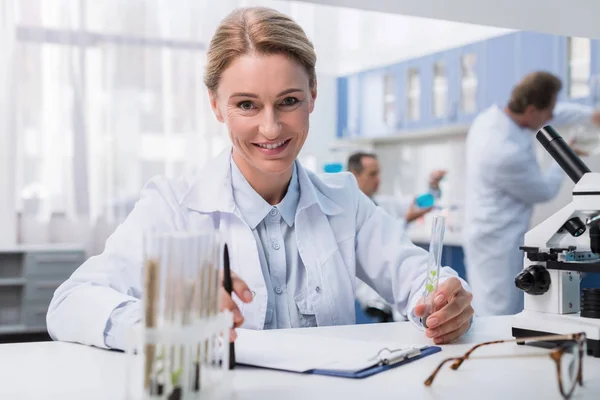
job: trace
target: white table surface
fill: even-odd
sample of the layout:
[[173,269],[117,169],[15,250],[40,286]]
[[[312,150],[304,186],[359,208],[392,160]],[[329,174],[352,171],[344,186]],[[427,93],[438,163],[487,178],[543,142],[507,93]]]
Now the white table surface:
[[[548,356],[526,358],[478,359],[467,360],[457,372],[444,367],[431,388],[424,387],[423,382],[442,359],[463,354],[473,343],[511,337],[510,317],[477,318],[470,332],[461,339],[459,343],[443,346],[442,352],[362,380],[299,374],[244,367],[239,367],[230,374],[231,379],[229,390],[218,399],[252,400],[333,399],[487,399],[560,399],[554,363]],[[0,344],[0,399],[107,399],[116,400],[125,398],[127,356],[121,353],[67,343],[43,342],[39,343]],[[429,344],[429,340],[407,322],[301,329],[302,334],[369,340],[396,341],[400,344]],[[584,387],[577,387],[573,399],[600,399],[600,360],[587,356],[584,362]],[[513,344],[491,345],[485,351],[481,349],[481,355],[548,353],[548,350]]]

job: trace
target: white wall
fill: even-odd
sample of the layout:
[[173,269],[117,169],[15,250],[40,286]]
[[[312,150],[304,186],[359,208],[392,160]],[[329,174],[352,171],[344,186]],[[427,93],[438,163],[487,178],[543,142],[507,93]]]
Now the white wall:
[[[257,3],[274,7],[290,14],[305,30],[315,45],[319,59],[319,71],[341,75],[396,62],[506,33],[511,30],[485,26],[412,17],[387,13],[366,11],[358,9],[328,6],[307,2],[262,0]],[[258,1],[248,1],[254,5]]]
[[12,93],[12,60],[14,29],[14,8],[12,2],[0,2],[0,111],[0,148],[0,247],[9,247],[15,244],[17,235],[15,207],[15,145],[13,135],[8,134],[14,129]]
[[298,0],[306,2],[367,10],[461,22],[506,28],[542,32],[562,35],[600,38],[600,30],[597,19],[600,14],[600,2],[596,0],[579,0],[569,3],[562,0],[418,0],[411,1],[404,0]]
[[314,157],[315,166],[314,170],[321,173],[323,164],[333,160],[329,150],[330,144],[336,140],[337,116],[337,81],[335,76],[324,74],[318,74],[318,93],[315,108],[310,118],[310,130],[305,144],[299,158],[307,167],[311,167],[310,162],[307,158]]
[[[550,216],[572,201],[572,192],[574,184],[566,174],[565,175],[559,194],[555,198],[547,202],[538,204],[534,209],[531,224],[532,227],[537,225]],[[593,172],[600,172],[600,155],[593,155],[593,156],[581,158]],[[541,164],[544,169],[550,165],[551,157],[540,147],[538,153],[538,158]],[[568,135],[568,131],[558,131],[564,137]]]

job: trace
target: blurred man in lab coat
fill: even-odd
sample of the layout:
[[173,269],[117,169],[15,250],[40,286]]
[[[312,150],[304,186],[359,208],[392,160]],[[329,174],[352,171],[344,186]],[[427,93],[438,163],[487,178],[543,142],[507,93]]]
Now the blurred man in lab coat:
[[[431,211],[431,208],[418,208],[415,204],[415,198],[408,196],[401,197],[380,195],[377,194],[380,182],[380,165],[375,154],[363,152],[358,152],[351,155],[348,160],[348,170],[356,177],[360,190],[389,214],[398,219],[402,219],[409,223],[421,217]],[[447,172],[443,170],[436,170],[431,172],[429,180],[429,191],[434,197],[439,198],[440,194],[439,183]]]
[[[420,208],[416,206],[414,197],[402,196],[403,197],[376,195],[380,182],[380,165],[375,154],[363,152],[356,152],[349,157],[347,168],[356,178],[360,189],[366,195],[376,204],[396,219],[402,220],[407,224],[427,214],[433,208]],[[365,310],[366,314],[379,322],[391,322],[405,319],[399,313],[394,311],[394,307],[388,303],[371,288],[362,281],[357,281],[356,297],[362,309]],[[429,184],[429,191],[436,199],[440,197],[439,183],[447,172],[442,170],[436,170],[430,173]]]
[[523,294],[515,287],[514,279],[523,267],[523,254],[519,247],[523,245],[524,235],[528,229],[534,204],[550,200],[558,194],[565,175],[556,162],[546,171],[541,171],[536,158],[536,148],[535,133],[542,127],[548,124],[558,127],[575,123],[592,122],[600,126],[600,114],[589,107],[575,104],[556,104],[558,94],[562,86],[560,79],[548,72],[535,72],[526,76],[514,88],[506,107],[492,106],[476,117],[468,133],[466,144],[466,189],[464,245],[467,277],[473,289],[475,311],[479,316],[515,314],[523,310]]

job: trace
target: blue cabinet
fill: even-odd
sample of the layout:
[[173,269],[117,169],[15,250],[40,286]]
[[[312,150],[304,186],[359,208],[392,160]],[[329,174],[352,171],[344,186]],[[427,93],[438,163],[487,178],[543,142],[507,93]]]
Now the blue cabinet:
[[485,41],[464,46],[458,49],[454,63],[459,67],[458,76],[458,84],[456,121],[460,123],[470,123],[480,110],[482,110],[486,84],[485,63]]
[[459,69],[457,63],[459,57],[453,57],[454,53],[451,51],[446,51],[435,54],[428,58],[429,62],[429,69],[431,76],[426,86],[429,98],[428,105],[429,125],[432,127],[444,126],[456,122],[458,107],[458,86]]
[[347,119],[346,128],[343,137],[354,137],[359,136],[360,110],[361,86],[360,75],[352,75],[348,77],[347,84],[347,92],[348,96],[347,109]]
[[395,78],[395,103],[394,107],[395,111],[395,124],[392,134],[406,128],[406,108],[407,104],[406,91],[407,90],[406,73],[407,69],[405,63],[400,63],[390,67],[390,73],[392,73]]
[[508,34],[384,67],[360,72],[338,80],[338,137],[379,137],[413,130],[428,129],[455,124],[469,124],[479,112],[495,103],[502,106],[508,102],[513,87],[525,75],[533,71],[544,70],[555,74],[563,80],[564,88],[560,93],[559,99],[597,106],[600,102],[600,40],[572,39],[559,36],[530,32],[513,32]]
[[487,108],[494,104],[498,104],[501,108],[506,105],[510,97],[512,89],[519,78],[519,66],[517,46],[519,39],[519,35],[515,34],[510,34],[503,36],[493,38],[485,42],[484,57],[483,61],[485,73],[481,90],[481,109]]
[[590,84],[591,88],[591,104],[595,107],[600,106],[600,40],[592,40],[591,47],[591,80]]
[[348,128],[348,103],[349,99],[348,92],[348,78],[344,77],[338,77],[337,80],[337,132],[336,134],[338,138],[344,137],[346,132]]
[[403,128],[409,130],[417,129],[422,126],[427,124],[429,115],[428,103],[429,95],[429,83],[431,79],[431,75],[427,58],[417,58],[419,59],[410,60],[405,63],[404,73],[402,79],[404,82],[404,108],[403,113],[404,117]]
[[386,135],[393,127],[388,125],[386,118],[389,115],[391,119],[393,113],[386,113],[386,96],[393,96],[393,93],[389,94],[385,92],[388,90],[388,68],[382,68],[359,73],[361,92],[359,99],[359,128],[360,136],[365,137],[380,137]]
[[559,96],[559,100],[568,101],[589,105],[595,105],[597,101],[597,97],[598,83],[597,79],[600,68],[598,56],[598,41],[584,38],[555,37],[557,44],[559,55],[559,75],[563,83],[563,89]]

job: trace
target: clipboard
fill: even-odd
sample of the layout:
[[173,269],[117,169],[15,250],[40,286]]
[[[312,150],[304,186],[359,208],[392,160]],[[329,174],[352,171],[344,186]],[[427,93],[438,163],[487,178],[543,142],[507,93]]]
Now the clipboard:
[[441,347],[428,345],[400,345],[396,343],[387,343],[337,338],[301,335],[288,331],[277,330],[267,331],[251,331],[238,328],[237,365],[241,365],[306,374],[321,375],[354,379],[362,379],[418,360],[441,351]]
[[[374,363],[372,366],[356,370],[315,369],[305,372],[307,373],[356,379],[362,379],[409,363],[433,354],[440,352],[441,348],[437,346],[424,346],[419,348],[415,348],[394,350],[390,350],[386,348],[382,349],[374,359]],[[383,355],[386,350],[391,356]]]

